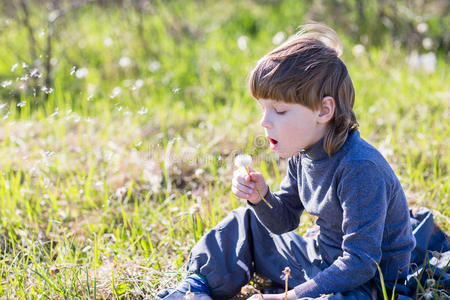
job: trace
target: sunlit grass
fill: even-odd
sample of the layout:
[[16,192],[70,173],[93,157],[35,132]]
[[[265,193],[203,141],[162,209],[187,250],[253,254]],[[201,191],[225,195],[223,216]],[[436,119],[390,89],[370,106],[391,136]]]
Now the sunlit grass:
[[[247,152],[255,158],[253,166],[264,174],[272,189],[276,189],[284,173],[286,161],[277,159],[267,148],[259,122],[259,111],[246,89],[247,73],[258,59],[273,47],[272,38],[279,30],[291,35],[302,20],[302,11],[295,12],[289,5],[275,6],[276,14],[250,2],[234,7],[228,4],[210,4],[199,10],[197,1],[185,6],[174,1],[173,7],[157,6],[158,10],[146,16],[144,24],[146,30],[145,41],[137,37],[136,25],[138,15],[130,11],[110,10],[107,14],[99,8],[82,10],[77,19],[60,25],[54,51],[58,61],[54,69],[54,89],[46,102],[32,94],[33,81],[15,80],[28,72],[21,64],[27,56],[27,37],[17,20],[11,20],[9,28],[0,33],[1,48],[0,79],[14,81],[10,87],[1,87],[0,134],[0,297],[13,298],[47,297],[52,298],[153,298],[160,287],[173,286],[181,277],[189,250],[200,237],[233,209],[246,203],[233,197],[230,192],[234,155]],[[449,232],[449,126],[450,100],[448,64],[439,56],[435,72],[428,75],[405,64],[406,51],[387,44],[383,49],[371,48],[356,58],[350,50],[354,44],[345,37],[344,57],[357,90],[356,110],[362,136],[381,150],[400,178],[411,205],[424,205],[434,209],[438,223]],[[310,216],[303,216],[298,232],[303,233],[314,221]],[[88,69],[86,77],[78,78],[70,71],[75,67]],[[248,36],[247,50],[239,49],[237,39],[241,36]],[[18,97],[17,88],[26,82],[28,94]],[[122,67],[118,63],[123,56],[131,59],[130,66]],[[112,94],[118,86],[121,93]]]

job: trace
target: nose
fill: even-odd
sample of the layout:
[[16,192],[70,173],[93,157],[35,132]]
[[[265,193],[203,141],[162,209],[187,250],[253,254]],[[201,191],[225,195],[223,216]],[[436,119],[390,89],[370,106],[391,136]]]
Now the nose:
[[268,129],[272,128],[273,124],[269,117],[269,115],[266,111],[263,115],[262,120],[261,118],[260,124],[261,126]]

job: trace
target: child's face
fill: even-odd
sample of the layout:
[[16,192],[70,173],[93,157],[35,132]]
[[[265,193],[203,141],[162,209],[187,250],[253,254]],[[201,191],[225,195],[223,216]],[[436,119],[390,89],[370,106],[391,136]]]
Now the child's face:
[[307,149],[320,140],[325,134],[325,127],[318,122],[319,110],[314,111],[300,104],[289,103],[267,99],[262,99],[258,101],[263,110],[263,117],[260,124],[265,130],[266,136],[269,140],[271,149],[277,152],[281,158],[286,158],[291,157],[303,149]]

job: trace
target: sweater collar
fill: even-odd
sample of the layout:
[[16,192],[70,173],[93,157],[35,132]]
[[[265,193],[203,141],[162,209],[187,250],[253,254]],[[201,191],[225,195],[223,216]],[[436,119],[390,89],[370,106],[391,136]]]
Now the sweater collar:
[[[319,140],[319,141],[309,148],[304,150],[301,150],[300,153],[303,156],[311,160],[315,161],[324,159],[329,157],[327,152],[325,151],[324,146],[324,137]],[[360,132],[356,131],[355,131],[348,134],[346,142],[344,144],[338,152],[341,151],[352,137],[358,137]]]
[[300,153],[302,156],[307,158],[311,160],[320,160],[325,158],[329,156],[328,155],[323,146],[324,144],[324,137],[314,144],[314,145],[307,149],[301,150]]

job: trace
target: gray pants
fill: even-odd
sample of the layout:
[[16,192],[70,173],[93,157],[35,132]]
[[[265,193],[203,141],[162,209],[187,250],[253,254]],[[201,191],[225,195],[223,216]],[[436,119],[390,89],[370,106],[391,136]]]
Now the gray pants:
[[[214,299],[230,299],[239,292],[242,286],[249,282],[254,272],[267,278],[284,287],[284,280],[280,277],[285,267],[290,267],[292,276],[289,280],[289,290],[311,278],[327,266],[320,256],[316,240],[302,237],[294,232],[290,232],[280,235],[273,234],[258,220],[253,210],[246,208],[239,208],[231,213],[216,226],[204,235],[193,248],[190,254],[187,267],[187,272],[200,274],[206,278]],[[336,294],[327,298],[331,300],[346,299],[370,299],[374,297],[372,285],[368,283],[352,291]]]

